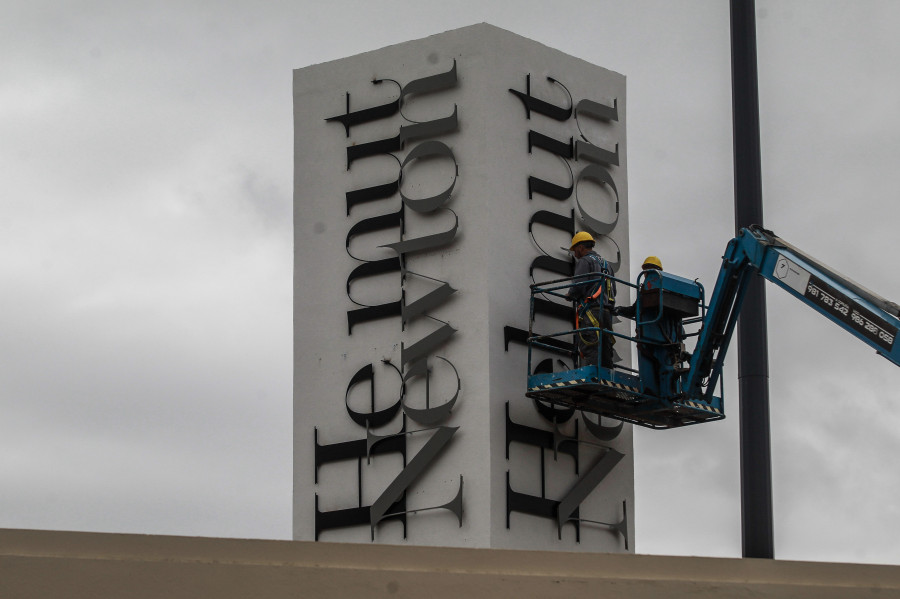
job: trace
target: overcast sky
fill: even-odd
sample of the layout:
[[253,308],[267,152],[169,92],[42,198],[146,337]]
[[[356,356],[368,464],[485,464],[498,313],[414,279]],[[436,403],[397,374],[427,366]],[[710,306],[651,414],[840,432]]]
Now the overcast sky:
[[[479,22],[489,22],[627,76],[629,193],[633,264],[646,254],[660,255],[667,270],[713,285],[722,250],[734,231],[728,1],[616,0],[534,2],[422,1],[347,2],[57,2],[7,0],[0,25],[0,473],[0,527],[285,539],[291,536],[292,352],[292,70]],[[895,302],[900,298],[897,225],[900,221],[900,2],[885,1],[757,0],[765,224],[783,237]],[[900,564],[900,476],[893,462],[900,454],[900,369],[772,286],[768,290],[776,558]],[[726,375],[727,421],[674,431],[635,431],[637,547],[639,553],[741,556],[736,370],[733,351]]]

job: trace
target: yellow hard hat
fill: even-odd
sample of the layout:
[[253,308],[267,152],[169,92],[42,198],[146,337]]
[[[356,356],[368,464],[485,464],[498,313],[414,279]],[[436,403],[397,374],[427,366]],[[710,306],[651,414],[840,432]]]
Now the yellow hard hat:
[[573,249],[578,244],[584,242],[594,242],[593,238],[588,232],[582,231],[577,233],[576,233],[572,239],[569,250]]
[[644,261],[642,268],[643,270],[652,269],[663,270],[661,262],[659,258],[655,256],[648,256]]

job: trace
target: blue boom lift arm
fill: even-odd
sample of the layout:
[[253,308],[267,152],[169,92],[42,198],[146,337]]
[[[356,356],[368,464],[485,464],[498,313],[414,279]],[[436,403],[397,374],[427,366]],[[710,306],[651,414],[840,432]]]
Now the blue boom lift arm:
[[[691,397],[708,398],[721,372],[725,351],[733,333],[750,277],[755,273],[780,287],[873,348],[896,365],[900,365],[900,345],[894,343],[900,323],[900,306],[881,297],[833,270],[759,226],[750,226],[728,243],[719,275],[691,362],[690,371],[685,384],[685,392]],[[709,378],[707,390],[703,391],[703,378]]]
[[[900,345],[895,342],[900,323],[900,307],[834,271],[758,225],[743,230],[728,243],[716,285],[708,306],[704,304],[703,287],[698,283],[661,271],[642,271],[636,285],[616,280],[637,290],[637,300],[628,315],[635,319],[636,337],[631,337],[606,329],[589,328],[548,335],[530,335],[528,397],[564,407],[576,408],[652,428],[670,428],[722,419],[725,413],[722,398],[713,394],[720,379],[725,355],[735,328],[749,280],[757,274],[785,290],[867,344],[896,365],[900,365]],[[531,372],[532,350],[553,348],[551,338],[586,331],[605,334],[638,344],[638,371],[589,363],[560,373]],[[532,303],[536,295],[556,295],[569,286],[585,281],[559,280],[532,286]],[[685,340],[697,336],[692,354],[685,351]],[[686,333],[684,325],[701,323],[697,333]]]

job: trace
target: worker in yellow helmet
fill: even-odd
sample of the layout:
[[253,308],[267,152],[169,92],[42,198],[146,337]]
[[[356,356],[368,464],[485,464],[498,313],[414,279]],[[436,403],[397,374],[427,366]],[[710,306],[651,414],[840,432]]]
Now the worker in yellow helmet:
[[[576,303],[576,328],[611,329],[612,323],[612,312],[615,302],[615,283],[612,278],[613,272],[607,261],[594,251],[595,242],[590,233],[584,231],[574,234],[568,251],[576,258],[574,272],[575,282],[568,292],[567,297]],[[613,368],[613,336],[607,333],[600,335],[596,330],[580,332],[576,334],[576,344],[582,359],[581,366],[596,365],[598,361],[598,345],[600,350],[600,365],[606,368]]]
[[[643,271],[639,277],[640,284],[639,297],[631,306],[615,309],[613,315],[626,317],[636,321],[636,332],[639,366],[641,372],[648,371],[648,368],[659,368],[660,354],[651,350],[647,344],[662,345],[667,351],[669,364],[677,369],[683,368],[685,360],[690,361],[691,355],[685,351],[683,343],[674,343],[678,339],[683,339],[685,335],[681,317],[675,312],[665,309],[665,301],[661,292],[663,264],[657,256],[647,256],[642,266]],[[667,393],[675,393],[675,378],[669,380],[673,387],[664,391]]]

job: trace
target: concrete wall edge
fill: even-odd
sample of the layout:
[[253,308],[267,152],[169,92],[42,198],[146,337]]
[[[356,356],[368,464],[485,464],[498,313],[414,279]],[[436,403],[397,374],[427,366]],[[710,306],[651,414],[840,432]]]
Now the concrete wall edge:
[[413,580],[422,580],[489,581],[512,588],[534,588],[538,593],[544,584],[578,581],[594,588],[630,588],[629,594],[615,596],[643,597],[641,589],[667,589],[667,596],[679,597],[682,590],[741,588],[768,592],[768,596],[839,596],[851,592],[856,596],[900,591],[900,566],[749,559],[562,552],[329,543],[32,530],[0,529],[0,590],[14,582],[20,564],[28,564],[22,575],[41,571],[43,563],[48,572],[65,562],[101,562],[114,580],[118,571],[141,567],[179,570],[188,583],[191,573],[209,567],[246,573],[254,567],[291,571],[299,580],[325,578],[334,580],[336,585],[369,584],[376,589],[398,578],[408,591]]

